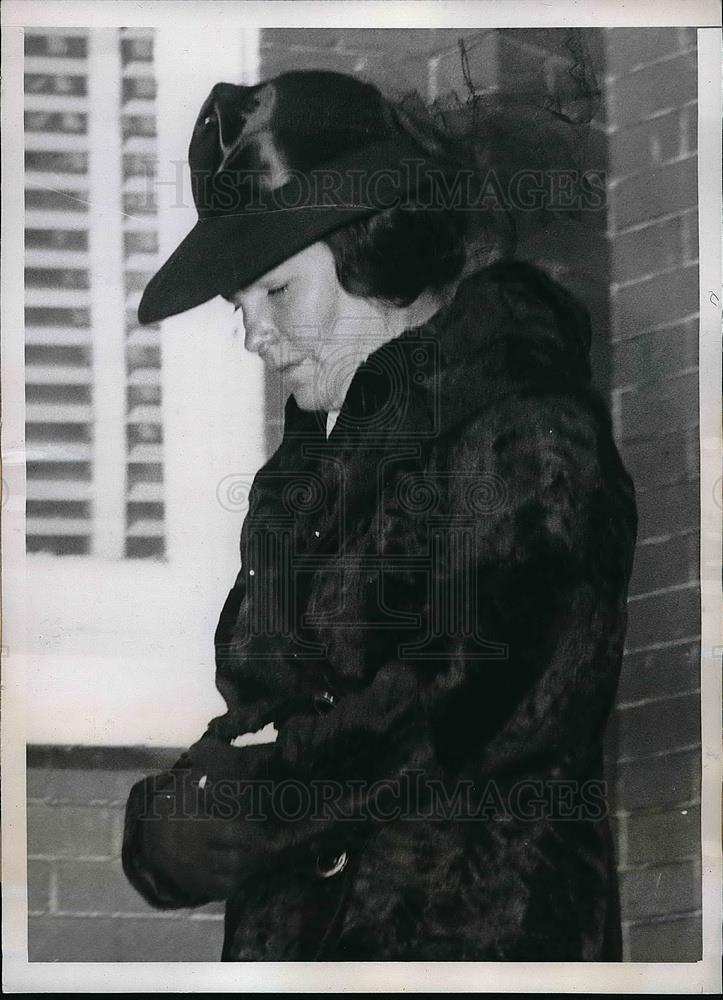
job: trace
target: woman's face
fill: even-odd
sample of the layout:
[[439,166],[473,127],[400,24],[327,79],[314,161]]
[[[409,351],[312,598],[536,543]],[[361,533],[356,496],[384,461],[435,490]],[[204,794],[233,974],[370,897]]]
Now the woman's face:
[[338,282],[333,255],[326,243],[318,242],[303,250],[229,298],[236,308],[235,315],[243,325],[245,349],[259,354],[269,368],[279,373],[301,409],[309,410],[331,410],[340,408],[355,370],[379,339],[384,323],[380,310],[368,300],[349,296]]

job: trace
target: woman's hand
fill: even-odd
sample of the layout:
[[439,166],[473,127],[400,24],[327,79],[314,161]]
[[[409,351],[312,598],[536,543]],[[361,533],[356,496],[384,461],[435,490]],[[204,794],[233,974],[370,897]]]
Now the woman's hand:
[[205,736],[185,752],[171,770],[142,780],[132,790],[126,817],[126,835],[124,841],[124,863],[128,875],[149,902],[159,906],[192,906],[227,898],[233,892],[247,867],[257,860],[254,843],[263,833],[258,824],[246,819],[247,803],[243,796],[252,780],[263,776],[272,744],[237,748]]

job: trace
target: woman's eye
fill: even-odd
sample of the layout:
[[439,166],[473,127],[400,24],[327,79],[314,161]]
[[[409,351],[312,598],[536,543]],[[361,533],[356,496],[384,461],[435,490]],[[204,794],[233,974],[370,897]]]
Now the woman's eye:
[[288,283],[268,289],[268,294],[270,297],[282,294],[288,289]]

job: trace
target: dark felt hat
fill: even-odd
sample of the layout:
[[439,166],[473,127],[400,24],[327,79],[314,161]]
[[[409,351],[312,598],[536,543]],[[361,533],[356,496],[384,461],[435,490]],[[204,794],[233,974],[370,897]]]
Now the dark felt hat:
[[233,294],[334,229],[367,215],[404,203],[428,185],[440,168],[395,116],[393,108],[376,87],[344,74],[317,70],[287,72],[252,87],[217,82],[198,114],[188,151],[193,195],[199,218],[194,227],[147,285],[139,307],[140,323],[151,323],[192,308],[220,294]]

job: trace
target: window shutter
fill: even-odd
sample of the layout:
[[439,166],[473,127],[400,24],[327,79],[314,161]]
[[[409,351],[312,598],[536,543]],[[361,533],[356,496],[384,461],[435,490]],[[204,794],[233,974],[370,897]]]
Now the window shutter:
[[88,68],[87,34],[64,35],[44,32],[25,35],[25,157],[26,183],[25,260],[27,511],[27,550],[45,550],[63,554],[88,554],[92,546],[92,342],[89,293]]
[[155,166],[155,91],[152,29],[80,29],[32,29],[25,35],[25,284],[27,496],[27,549],[63,555],[94,554],[105,558],[158,557],[164,554],[162,439],[159,328],[139,329],[135,312],[143,286],[157,265],[157,221],[152,179]]
[[122,109],[121,118],[124,230],[123,235],[127,381],[127,460],[126,555],[130,557],[161,556],[164,551],[163,496],[160,329],[156,326],[140,328],[137,321],[137,309],[143,289],[157,267],[157,208],[154,187],[156,164],[156,88],[153,64],[153,32],[147,29],[121,29],[120,38],[122,70]]

